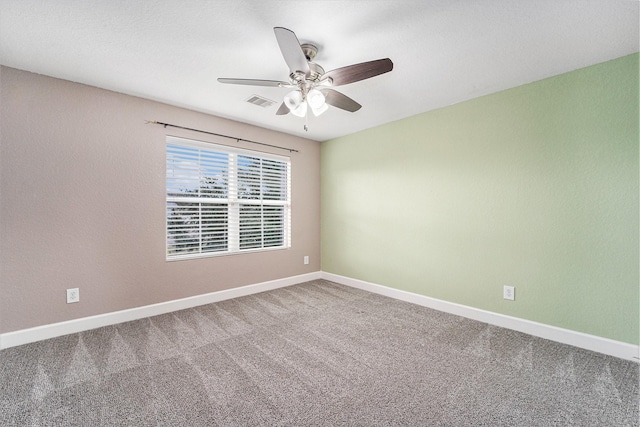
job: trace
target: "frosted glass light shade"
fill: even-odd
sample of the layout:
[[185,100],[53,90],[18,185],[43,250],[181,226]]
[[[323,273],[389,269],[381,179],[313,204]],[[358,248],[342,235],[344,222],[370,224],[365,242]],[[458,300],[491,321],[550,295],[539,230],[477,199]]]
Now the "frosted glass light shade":
[[299,106],[294,109],[290,110],[293,115],[300,117],[305,117],[307,112],[307,102],[303,101],[299,104]]
[[316,108],[311,108],[313,113],[316,117],[319,116],[323,113],[328,109],[328,105],[325,103],[323,103],[320,107]]
[[303,101],[302,96],[302,92],[295,90],[288,93],[284,98],[284,102],[291,112],[293,112],[300,107]]
[[316,109],[321,108],[324,104],[325,106],[325,97],[320,91],[316,89],[313,89],[308,92],[307,97],[307,101],[309,105],[312,109]]

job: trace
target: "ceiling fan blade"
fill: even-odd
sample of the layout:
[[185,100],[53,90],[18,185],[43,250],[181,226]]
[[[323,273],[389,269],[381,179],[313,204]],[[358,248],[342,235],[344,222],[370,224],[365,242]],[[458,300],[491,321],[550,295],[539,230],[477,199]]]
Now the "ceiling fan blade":
[[320,91],[325,97],[325,102],[330,105],[350,112],[354,112],[360,109],[362,106],[358,103],[352,99],[345,95],[335,90],[326,88],[327,89],[320,89]]
[[319,80],[324,80],[331,77],[333,87],[334,86],[344,85],[366,79],[391,71],[393,68],[393,62],[388,58],[382,59],[347,66],[330,71],[324,74]]
[[306,57],[303,52],[300,44],[294,32],[288,29],[281,27],[274,27],[274,32],[283,56],[291,72],[295,74],[296,70],[305,74],[309,74],[310,70]]
[[224,78],[217,78],[218,82],[228,84],[248,85],[257,86],[282,87],[287,87],[291,86],[290,83],[278,81],[270,80],[248,79]]
[[285,115],[289,113],[290,111],[289,109],[283,101],[276,113],[276,115]]

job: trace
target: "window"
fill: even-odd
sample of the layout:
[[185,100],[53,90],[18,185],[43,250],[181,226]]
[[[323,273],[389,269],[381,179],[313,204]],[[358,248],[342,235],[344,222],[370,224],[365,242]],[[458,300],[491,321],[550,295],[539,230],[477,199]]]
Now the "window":
[[167,136],[166,155],[166,174],[167,260],[174,260],[264,250],[290,248],[290,160],[286,157],[244,150]]

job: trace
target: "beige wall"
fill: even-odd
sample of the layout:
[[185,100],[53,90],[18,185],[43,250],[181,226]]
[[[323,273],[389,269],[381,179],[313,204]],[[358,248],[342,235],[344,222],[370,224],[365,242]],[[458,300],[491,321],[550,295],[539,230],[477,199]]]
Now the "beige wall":
[[[320,270],[320,143],[146,100],[9,68],[0,69],[1,92],[0,157],[0,333],[177,299],[316,271]],[[145,120],[155,120],[297,149],[300,153],[292,153],[292,249],[173,262],[165,262],[165,135],[172,135],[282,154],[286,152],[198,133],[145,124]],[[79,287],[81,300],[76,304],[66,304],[66,288]],[[303,265],[304,255],[310,256],[310,265]]]

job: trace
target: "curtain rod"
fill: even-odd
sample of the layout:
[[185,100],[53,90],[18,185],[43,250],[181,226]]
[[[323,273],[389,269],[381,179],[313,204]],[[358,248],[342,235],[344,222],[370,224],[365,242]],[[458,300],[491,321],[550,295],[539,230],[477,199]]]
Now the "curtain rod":
[[226,138],[233,139],[237,141],[242,141],[250,143],[289,151],[290,152],[299,152],[298,150],[290,148],[273,145],[240,138],[230,136],[202,130],[191,128],[155,121],[151,121],[147,120],[145,124],[156,124],[161,125],[165,127],[170,127],[182,129],[212,135]]

